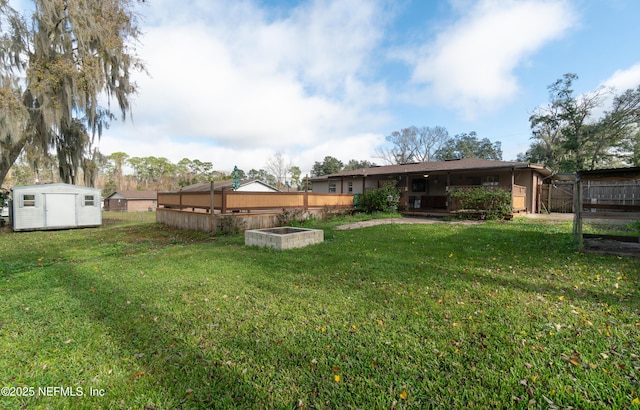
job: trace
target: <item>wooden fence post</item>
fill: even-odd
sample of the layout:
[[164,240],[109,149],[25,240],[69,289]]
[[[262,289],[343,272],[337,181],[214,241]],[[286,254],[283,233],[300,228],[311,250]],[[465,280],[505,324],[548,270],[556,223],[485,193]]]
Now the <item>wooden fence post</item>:
[[214,183],[212,180],[210,183],[210,232],[214,232],[215,230],[215,211],[214,206],[215,208],[214,195]]
[[222,196],[221,214],[226,214],[227,211],[226,206],[227,198],[226,198],[228,193],[223,188],[221,192]]
[[583,207],[582,198],[582,184],[581,180],[580,173],[577,173],[574,188],[574,223],[573,225],[574,241],[578,248],[578,250],[582,250],[584,246],[582,228],[582,211]]

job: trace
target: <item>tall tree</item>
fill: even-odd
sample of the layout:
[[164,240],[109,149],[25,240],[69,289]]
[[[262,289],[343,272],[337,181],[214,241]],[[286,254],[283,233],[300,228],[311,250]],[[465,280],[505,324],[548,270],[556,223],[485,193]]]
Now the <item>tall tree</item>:
[[109,166],[109,160],[107,156],[103,154],[95,147],[92,152],[90,157],[83,158],[81,166],[84,179],[84,185],[87,186],[95,187],[98,179],[102,177],[101,172],[104,168]]
[[344,164],[336,158],[331,156],[325,156],[323,162],[315,161],[311,171],[312,176],[318,176],[327,175],[340,172],[343,168]]
[[275,177],[276,187],[280,191],[287,183],[286,178],[292,163],[286,158],[282,152],[276,152],[272,157],[268,159],[265,167],[266,171],[271,175]]
[[579,77],[572,73],[568,73],[548,86],[549,94],[549,103],[545,106],[539,107],[530,117],[530,121],[535,147],[536,162],[541,162],[554,169],[569,172],[573,172],[585,169],[588,159],[588,146],[598,132],[590,118],[593,109],[601,105],[606,90],[600,88],[591,93],[586,93],[578,97],[574,96],[573,84]]
[[598,122],[590,128],[591,136],[586,147],[589,161],[588,168],[593,169],[600,166],[613,167],[620,165],[638,165],[634,155],[640,148],[638,138],[640,134],[640,85],[635,89],[630,89],[614,97],[611,110],[606,112]]
[[295,165],[291,166],[288,171],[291,177],[290,184],[291,187],[295,187],[298,190],[300,190],[301,181],[301,177],[302,171],[299,166]]
[[263,182],[269,185],[275,186],[276,184],[276,178],[263,169],[258,170],[254,169],[251,169],[248,174],[248,178],[258,180]]
[[428,162],[433,160],[435,154],[446,141],[450,137],[445,127],[439,126],[430,127],[426,126],[421,127],[411,126],[398,131],[394,131],[386,137],[387,145],[376,149],[376,155],[386,163],[391,165],[412,162]]
[[[136,0],[81,1],[77,0],[33,0],[34,7],[28,19],[9,6],[7,0],[0,0],[0,109],[0,184],[24,147],[31,144],[40,145],[45,151],[52,147],[57,151],[61,175],[66,180],[72,180],[83,156],[91,151],[87,148],[94,136],[100,136],[109,121],[115,118],[111,110],[111,104],[114,100],[124,120],[130,109],[129,97],[136,92],[136,86],[130,76],[132,71],[145,69],[135,53],[134,45],[140,34],[135,8]],[[80,125],[91,134],[91,138],[84,138]],[[106,107],[101,105],[100,101],[107,101]]]
[[448,130],[441,126],[437,126],[431,127],[425,126],[417,129],[417,138],[415,142],[415,159],[421,162],[426,162],[433,161],[435,157],[435,154],[449,138]]
[[117,190],[123,190],[123,169],[129,158],[129,155],[124,152],[115,152],[109,155],[109,159],[114,162],[115,181]]
[[501,141],[491,142],[488,138],[478,139],[476,132],[472,132],[459,134],[447,140],[434,154],[434,158],[438,160],[448,160],[466,158],[475,158],[493,160],[502,160]]
[[132,167],[139,186],[144,186],[144,189],[168,189],[172,185],[172,181],[176,175],[177,167],[164,157],[158,157],[151,156],[147,157],[132,157],[127,161]]
[[384,139],[391,145],[388,149],[382,149],[377,151],[378,157],[389,164],[399,164],[411,162],[415,160],[416,150],[416,142],[418,131],[417,127],[413,126],[398,131],[394,131]]
[[376,164],[372,162],[365,160],[358,160],[352,159],[348,161],[348,163],[344,166],[343,170],[354,170],[367,168],[374,167]]
[[637,154],[640,150],[638,146],[638,133],[640,122],[640,87],[628,90],[618,95],[614,96],[611,109],[598,118],[594,116],[605,100],[604,95],[610,91],[600,88],[593,92],[574,97],[572,86],[577,77],[575,74],[565,74],[563,78],[550,85],[550,103],[538,108],[530,118],[533,140],[529,150],[520,158],[535,162],[543,163],[559,172],[574,172],[579,170],[638,164]]

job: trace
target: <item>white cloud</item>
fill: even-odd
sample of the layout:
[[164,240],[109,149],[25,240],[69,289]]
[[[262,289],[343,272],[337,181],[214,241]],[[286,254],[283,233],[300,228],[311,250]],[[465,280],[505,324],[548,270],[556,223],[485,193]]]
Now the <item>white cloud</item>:
[[616,95],[629,89],[636,89],[640,84],[640,63],[636,63],[636,64],[627,69],[622,70],[618,70],[610,77],[603,82],[602,85],[608,88],[613,88]]
[[594,108],[591,112],[590,118],[595,121],[603,117],[606,113],[612,109],[614,98],[619,95],[630,89],[637,89],[640,85],[640,62],[626,69],[616,70],[610,77],[605,80],[593,91],[584,94],[578,97],[593,95],[598,92],[601,96],[598,106]]
[[209,140],[199,139],[187,141],[166,136],[158,137],[142,137],[149,134],[140,129],[139,138],[114,138],[107,135],[103,137],[99,143],[100,151],[107,154],[119,151],[125,152],[132,157],[143,157],[148,156],[165,157],[175,164],[182,158],[196,159],[213,162],[215,169],[228,172],[236,165],[246,172],[253,168],[257,169],[264,168],[268,159],[272,157],[277,151],[281,151],[292,164],[300,167],[304,173],[310,172],[312,166],[315,161],[322,161],[325,156],[332,156],[346,162],[352,159],[365,160],[381,162],[374,157],[374,148],[384,142],[384,137],[379,134],[360,134],[337,136],[309,146],[293,147],[277,150],[267,147],[235,147],[213,144]]
[[[330,2],[314,1],[280,13],[267,12],[249,1],[229,2],[191,1],[178,8],[172,3],[153,2],[145,11],[152,26],[146,29],[140,53],[148,67],[151,76],[139,78],[140,93],[133,107],[134,125],[115,124],[105,135],[102,148],[106,153],[111,141],[118,141],[113,150],[128,152],[122,146],[140,149],[134,141],[156,141],[153,151],[145,155],[165,156],[173,161],[186,157],[207,160],[203,154],[215,157],[226,166],[234,164],[228,155],[242,153],[243,161],[261,167],[271,153],[295,148],[297,152],[315,152],[330,141],[336,142],[336,151],[341,147],[359,159],[368,149],[351,150],[340,140],[373,129],[389,119],[380,107],[388,99],[385,84],[367,80],[368,62],[382,35],[382,10],[376,2],[364,0],[336,0]],[[181,137],[192,143],[173,143]]]
[[[472,118],[480,112],[497,108],[505,104],[515,96],[519,87],[514,71],[526,59],[547,43],[559,37],[576,22],[572,9],[566,1],[528,0],[484,0],[476,3],[456,2],[456,9],[465,11],[462,17],[452,26],[442,32],[434,42],[424,47],[414,63],[412,79],[415,83],[427,85],[429,97],[437,102],[459,110],[468,118]],[[469,5],[465,9],[462,4]]]

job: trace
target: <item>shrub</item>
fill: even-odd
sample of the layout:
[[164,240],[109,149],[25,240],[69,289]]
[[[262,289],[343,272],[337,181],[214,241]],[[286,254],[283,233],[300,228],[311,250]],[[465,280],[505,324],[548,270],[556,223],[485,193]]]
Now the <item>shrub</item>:
[[502,219],[511,213],[511,193],[502,189],[493,189],[482,187],[468,189],[452,189],[449,194],[450,198],[457,200],[459,204],[459,208],[468,211],[475,211],[476,214],[480,214],[487,219]]
[[327,206],[322,207],[321,216],[321,220],[327,221],[336,218],[344,217],[353,213],[353,209],[347,207],[333,206]]
[[378,188],[365,192],[360,199],[360,208],[368,213],[379,212],[384,212],[397,209],[400,194],[400,190],[396,187],[394,183],[389,183]]
[[246,221],[242,218],[231,216],[223,216],[221,219],[221,229],[224,234],[238,234],[243,232],[246,228]]
[[288,209],[283,209],[283,212],[277,216],[277,220],[278,226],[296,226],[306,219],[304,209],[295,209],[290,210]]

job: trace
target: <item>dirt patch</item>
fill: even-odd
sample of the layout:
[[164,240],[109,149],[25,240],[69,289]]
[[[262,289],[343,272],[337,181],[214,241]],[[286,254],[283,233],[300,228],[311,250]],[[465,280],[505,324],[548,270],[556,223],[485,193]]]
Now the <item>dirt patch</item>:
[[335,230],[344,230],[357,229],[386,224],[429,224],[438,223],[455,224],[470,225],[482,223],[482,221],[465,220],[457,221],[445,221],[439,218],[386,218],[384,219],[375,219],[366,221],[362,221],[338,226]]
[[612,255],[640,258],[640,243],[638,242],[621,241],[612,239],[600,238],[584,238],[584,252]]

